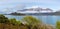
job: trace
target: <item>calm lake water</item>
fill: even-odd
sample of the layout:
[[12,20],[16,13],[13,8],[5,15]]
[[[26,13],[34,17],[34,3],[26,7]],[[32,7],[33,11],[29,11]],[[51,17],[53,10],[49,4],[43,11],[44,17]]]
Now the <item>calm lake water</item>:
[[[57,20],[60,20],[60,16],[50,16],[52,15],[44,16],[36,16],[32,15],[32,16],[37,18],[41,20],[45,23],[48,24],[55,25]],[[9,15],[5,15],[6,17],[11,18],[17,18],[15,19],[20,20],[25,16],[19,16]]]

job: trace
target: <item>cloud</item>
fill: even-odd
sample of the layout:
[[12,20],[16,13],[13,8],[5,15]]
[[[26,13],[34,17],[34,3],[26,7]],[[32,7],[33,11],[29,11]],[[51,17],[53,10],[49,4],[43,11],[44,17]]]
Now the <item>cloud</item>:
[[26,7],[27,9],[32,8],[38,8],[40,6],[33,6],[29,7]]
[[43,3],[47,4],[47,3],[51,4],[54,3],[52,4],[59,3],[59,0],[0,0],[1,3],[0,4],[9,4],[13,3],[11,4],[16,3]]
[[46,9],[44,8],[50,8],[45,6],[39,5],[34,5],[36,6],[26,7],[27,9],[32,8],[38,8],[38,7],[42,8]]
[[18,9],[18,10],[26,8],[25,7],[25,5],[23,4],[19,4],[17,5],[15,6],[17,7],[13,7],[17,9]]
[[2,12],[7,12],[8,10],[7,9],[3,9],[3,10],[0,11]]
[[[60,1],[59,3],[60,0],[0,0],[0,9],[3,8],[13,8],[17,5],[23,4],[27,6],[28,7],[39,7],[37,6],[45,8],[46,7],[56,9],[60,8],[59,5],[60,7]],[[19,6],[19,8],[20,8],[20,7]],[[5,11],[5,10],[4,9],[4,11]]]

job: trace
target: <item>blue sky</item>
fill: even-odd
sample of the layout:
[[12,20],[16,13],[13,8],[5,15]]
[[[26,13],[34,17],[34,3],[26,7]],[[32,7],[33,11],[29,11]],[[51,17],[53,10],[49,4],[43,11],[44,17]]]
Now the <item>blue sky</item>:
[[[0,0],[0,11],[4,12],[5,10],[5,12],[10,11],[16,11],[18,9],[22,9],[24,7],[33,7],[37,6],[38,8],[38,6],[44,8],[50,8],[54,10],[55,11],[60,9],[60,0]],[[11,9],[10,8],[14,10],[7,10],[7,8]]]

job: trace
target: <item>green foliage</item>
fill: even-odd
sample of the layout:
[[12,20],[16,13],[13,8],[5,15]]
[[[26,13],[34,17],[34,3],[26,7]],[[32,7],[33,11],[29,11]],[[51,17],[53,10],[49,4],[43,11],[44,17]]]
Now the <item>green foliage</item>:
[[3,15],[0,15],[0,23],[5,23],[9,22],[8,18]]
[[28,23],[29,24],[40,23],[40,22],[41,21],[36,18],[31,16],[27,16],[22,19],[22,20]]
[[21,22],[20,21],[16,21],[16,25],[21,25]]
[[59,29],[60,29],[60,21],[57,21],[56,24],[56,28]]
[[10,23],[14,25],[20,25],[20,21],[18,21],[14,18],[13,18],[9,20]]
[[0,15],[0,19],[9,19],[3,15]]
[[27,16],[22,19],[22,20],[28,23],[25,23],[31,27],[31,29],[32,29],[36,27],[36,24],[37,26],[40,22],[41,24],[41,21],[34,17],[30,16]]
[[15,25],[16,19],[14,18],[9,20],[10,24],[11,24]]
[[8,23],[15,25],[20,25],[21,22],[16,20],[15,18],[9,19],[3,15],[0,15],[0,23],[6,23],[10,24]]

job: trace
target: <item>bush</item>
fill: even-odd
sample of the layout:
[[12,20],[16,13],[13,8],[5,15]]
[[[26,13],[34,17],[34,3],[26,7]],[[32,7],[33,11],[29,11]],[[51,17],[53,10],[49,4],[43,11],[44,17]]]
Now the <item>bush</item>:
[[5,23],[9,22],[8,18],[3,15],[0,15],[0,23]]
[[9,20],[10,24],[16,25],[20,25],[21,23],[22,22],[18,21],[14,18],[10,19]]
[[30,16],[27,16],[23,18],[22,21],[27,23],[24,23],[28,25],[29,25],[30,29],[32,29],[36,27],[36,25],[40,24],[42,22],[40,20],[34,17]]
[[56,24],[56,28],[59,29],[60,29],[60,21],[57,21]]

